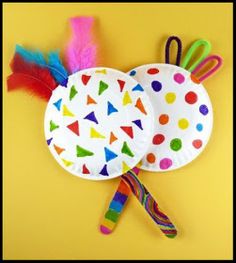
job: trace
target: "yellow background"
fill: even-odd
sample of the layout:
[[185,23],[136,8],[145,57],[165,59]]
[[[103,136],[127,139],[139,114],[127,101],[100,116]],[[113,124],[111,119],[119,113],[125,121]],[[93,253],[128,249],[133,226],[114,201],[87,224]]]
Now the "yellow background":
[[[232,259],[232,4],[114,4],[9,4],[4,4],[3,30],[3,59],[4,161],[4,259]],[[133,67],[147,63],[164,62],[164,47],[166,38],[172,34],[180,36],[185,47],[200,37],[207,39],[212,43],[212,52],[221,55],[224,60],[224,66],[220,72],[205,82],[214,110],[214,124],[213,133],[208,145],[204,151],[195,161],[181,169],[166,173],[158,173],[142,172],[140,177],[178,228],[179,234],[174,240],[165,238],[134,197],[131,198],[114,233],[109,236],[102,235],[98,230],[99,222],[117,186],[119,179],[97,182],[85,180],[67,174],[54,160],[46,146],[44,137],[43,126],[45,103],[20,91],[10,93],[6,93],[6,76],[10,74],[9,63],[13,55],[15,43],[20,44],[27,48],[38,48],[45,52],[57,48],[63,48],[70,35],[68,17],[88,14],[97,18],[97,30],[101,47],[101,56],[100,65],[111,67],[126,71]]]

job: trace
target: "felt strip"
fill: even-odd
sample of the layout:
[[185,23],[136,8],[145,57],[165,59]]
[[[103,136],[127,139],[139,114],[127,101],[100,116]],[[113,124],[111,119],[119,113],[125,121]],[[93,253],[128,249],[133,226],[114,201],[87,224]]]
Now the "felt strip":
[[[182,61],[181,66],[182,68],[186,69],[191,72],[196,68],[199,63],[200,63],[207,57],[211,50],[211,44],[209,41],[202,39],[195,41],[189,49],[186,54]],[[189,68],[187,67],[190,61],[193,56],[193,55],[200,46],[203,46],[204,48],[203,52],[201,55]]]
[[182,51],[182,43],[180,39],[176,36],[173,36],[169,37],[166,43],[165,52],[165,62],[166,64],[170,64],[169,60],[170,46],[173,40],[175,40],[177,43],[177,48],[178,48],[177,50],[176,61],[175,65],[179,66],[180,64],[181,57]]

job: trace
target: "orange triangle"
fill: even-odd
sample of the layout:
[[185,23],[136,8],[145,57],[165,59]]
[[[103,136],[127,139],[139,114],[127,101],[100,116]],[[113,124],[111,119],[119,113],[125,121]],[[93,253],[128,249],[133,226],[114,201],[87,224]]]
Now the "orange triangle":
[[140,98],[138,98],[136,102],[135,107],[137,107],[140,111],[146,115],[147,115],[147,112],[146,112],[144,107]]
[[114,134],[112,131],[110,134],[110,142],[109,143],[111,144],[118,139]]
[[92,104],[97,104],[97,103],[91,96],[87,95],[87,105]]
[[54,148],[59,156],[61,153],[62,152],[66,149],[62,148],[61,148],[54,144]]

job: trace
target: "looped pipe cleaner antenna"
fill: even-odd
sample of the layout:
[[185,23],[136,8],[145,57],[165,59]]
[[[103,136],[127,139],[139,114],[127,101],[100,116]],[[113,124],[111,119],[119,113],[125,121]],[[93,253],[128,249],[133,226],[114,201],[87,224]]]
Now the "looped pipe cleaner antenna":
[[[180,66],[185,69],[189,71],[190,72],[192,72],[199,63],[207,57],[211,50],[211,44],[209,41],[202,39],[195,41],[189,49],[186,54]],[[205,47],[204,48],[203,52],[197,60],[189,67],[188,66],[188,65],[190,61],[193,57],[193,54],[196,53],[197,49],[201,46]]]
[[177,45],[177,50],[176,61],[175,65],[179,66],[180,64],[181,57],[182,53],[182,43],[180,39],[176,36],[172,36],[168,38],[165,49],[165,62],[166,64],[170,64],[170,58],[169,60],[170,54],[170,47],[172,42],[175,41],[176,41]]

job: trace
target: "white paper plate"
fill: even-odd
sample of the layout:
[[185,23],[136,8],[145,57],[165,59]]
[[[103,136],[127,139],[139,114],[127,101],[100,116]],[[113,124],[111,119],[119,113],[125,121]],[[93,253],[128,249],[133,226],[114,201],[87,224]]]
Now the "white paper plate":
[[75,73],[69,77],[67,87],[58,86],[53,92],[46,109],[44,126],[46,139],[51,153],[60,165],[69,172],[73,174],[87,179],[98,180],[110,179],[119,176],[137,164],[145,154],[151,141],[151,137],[153,133],[153,122],[154,124],[152,105],[147,95],[137,81],[125,73],[109,68],[91,68]]
[[139,82],[145,90],[149,96],[154,110],[154,132],[151,144],[146,154],[142,160],[142,169],[152,171],[166,171],[179,168],[187,164],[196,158],[202,151],[206,145],[211,134],[213,122],[213,117],[212,106],[208,95],[203,85],[198,82],[191,73],[182,68],[168,64],[150,64],[138,67],[130,71],[129,75]]

